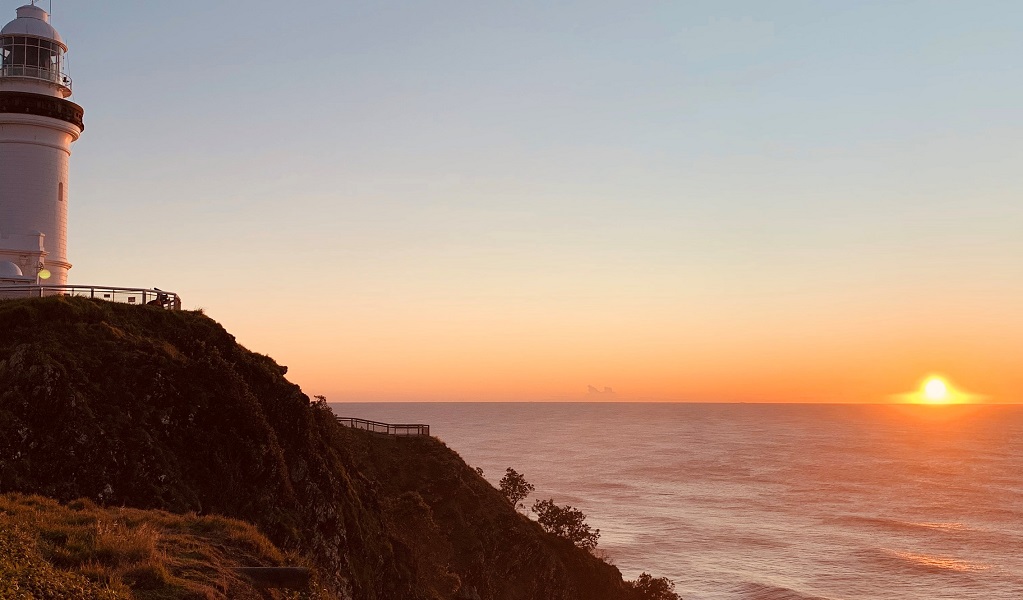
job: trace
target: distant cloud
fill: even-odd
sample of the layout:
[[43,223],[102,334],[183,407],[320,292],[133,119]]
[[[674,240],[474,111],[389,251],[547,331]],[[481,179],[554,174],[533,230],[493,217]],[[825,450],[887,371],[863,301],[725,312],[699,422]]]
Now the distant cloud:
[[590,385],[588,387],[588,395],[593,396],[612,397],[616,395],[616,394],[611,387],[604,387],[602,391],[594,386]]

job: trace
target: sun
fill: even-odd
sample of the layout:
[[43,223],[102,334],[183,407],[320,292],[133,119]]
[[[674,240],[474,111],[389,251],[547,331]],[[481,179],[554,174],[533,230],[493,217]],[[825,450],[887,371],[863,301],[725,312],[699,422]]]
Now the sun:
[[938,377],[930,377],[924,384],[922,388],[922,397],[925,402],[932,403],[945,403],[951,401],[951,396],[948,384],[942,379]]
[[889,398],[895,402],[899,403],[923,405],[953,405],[982,403],[988,400],[988,396],[980,395],[960,389],[944,376],[937,373],[932,373],[925,378],[921,380],[917,389],[911,392],[891,395]]

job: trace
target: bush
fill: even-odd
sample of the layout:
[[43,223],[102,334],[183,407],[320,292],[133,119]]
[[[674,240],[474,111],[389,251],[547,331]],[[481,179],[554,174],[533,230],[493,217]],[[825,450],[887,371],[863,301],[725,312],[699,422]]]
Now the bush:
[[674,592],[675,586],[673,581],[665,577],[655,578],[644,572],[639,577],[636,581],[627,583],[633,590],[638,591],[638,600],[681,600],[681,597]]
[[508,467],[505,475],[500,482],[500,491],[511,504],[518,509],[524,509],[522,502],[527,496],[535,490],[534,486],[526,481],[524,477],[513,469]]
[[585,523],[586,515],[578,509],[568,506],[560,507],[554,504],[552,499],[534,502],[532,511],[537,514],[539,524],[548,532],[570,541],[578,547],[591,551],[596,548],[600,534],[600,529],[593,529]]

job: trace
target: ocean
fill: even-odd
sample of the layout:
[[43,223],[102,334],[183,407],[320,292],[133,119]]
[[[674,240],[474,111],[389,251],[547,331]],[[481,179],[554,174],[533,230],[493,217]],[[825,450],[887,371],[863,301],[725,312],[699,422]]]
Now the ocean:
[[1018,600],[1023,597],[1023,406],[924,406],[753,404],[364,403],[332,405],[337,414],[395,423],[429,423],[432,431],[495,485],[511,466],[537,487],[535,496],[580,508],[601,532],[599,547],[629,580],[644,572],[673,579],[684,600]]

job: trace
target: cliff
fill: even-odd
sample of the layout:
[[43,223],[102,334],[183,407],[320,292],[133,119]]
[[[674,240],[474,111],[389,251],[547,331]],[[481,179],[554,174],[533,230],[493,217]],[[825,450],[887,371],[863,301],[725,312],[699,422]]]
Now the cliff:
[[325,406],[311,402],[272,359],[243,349],[220,325],[198,312],[175,312],[72,298],[0,301],[0,491],[39,494],[65,502],[84,497],[100,505],[226,516],[252,523],[281,549],[299,553],[316,565],[330,596],[347,599],[626,600],[633,596],[617,569],[543,531],[535,523],[516,513],[500,494],[440,441],[432,438],[398,439],[341,428]]

